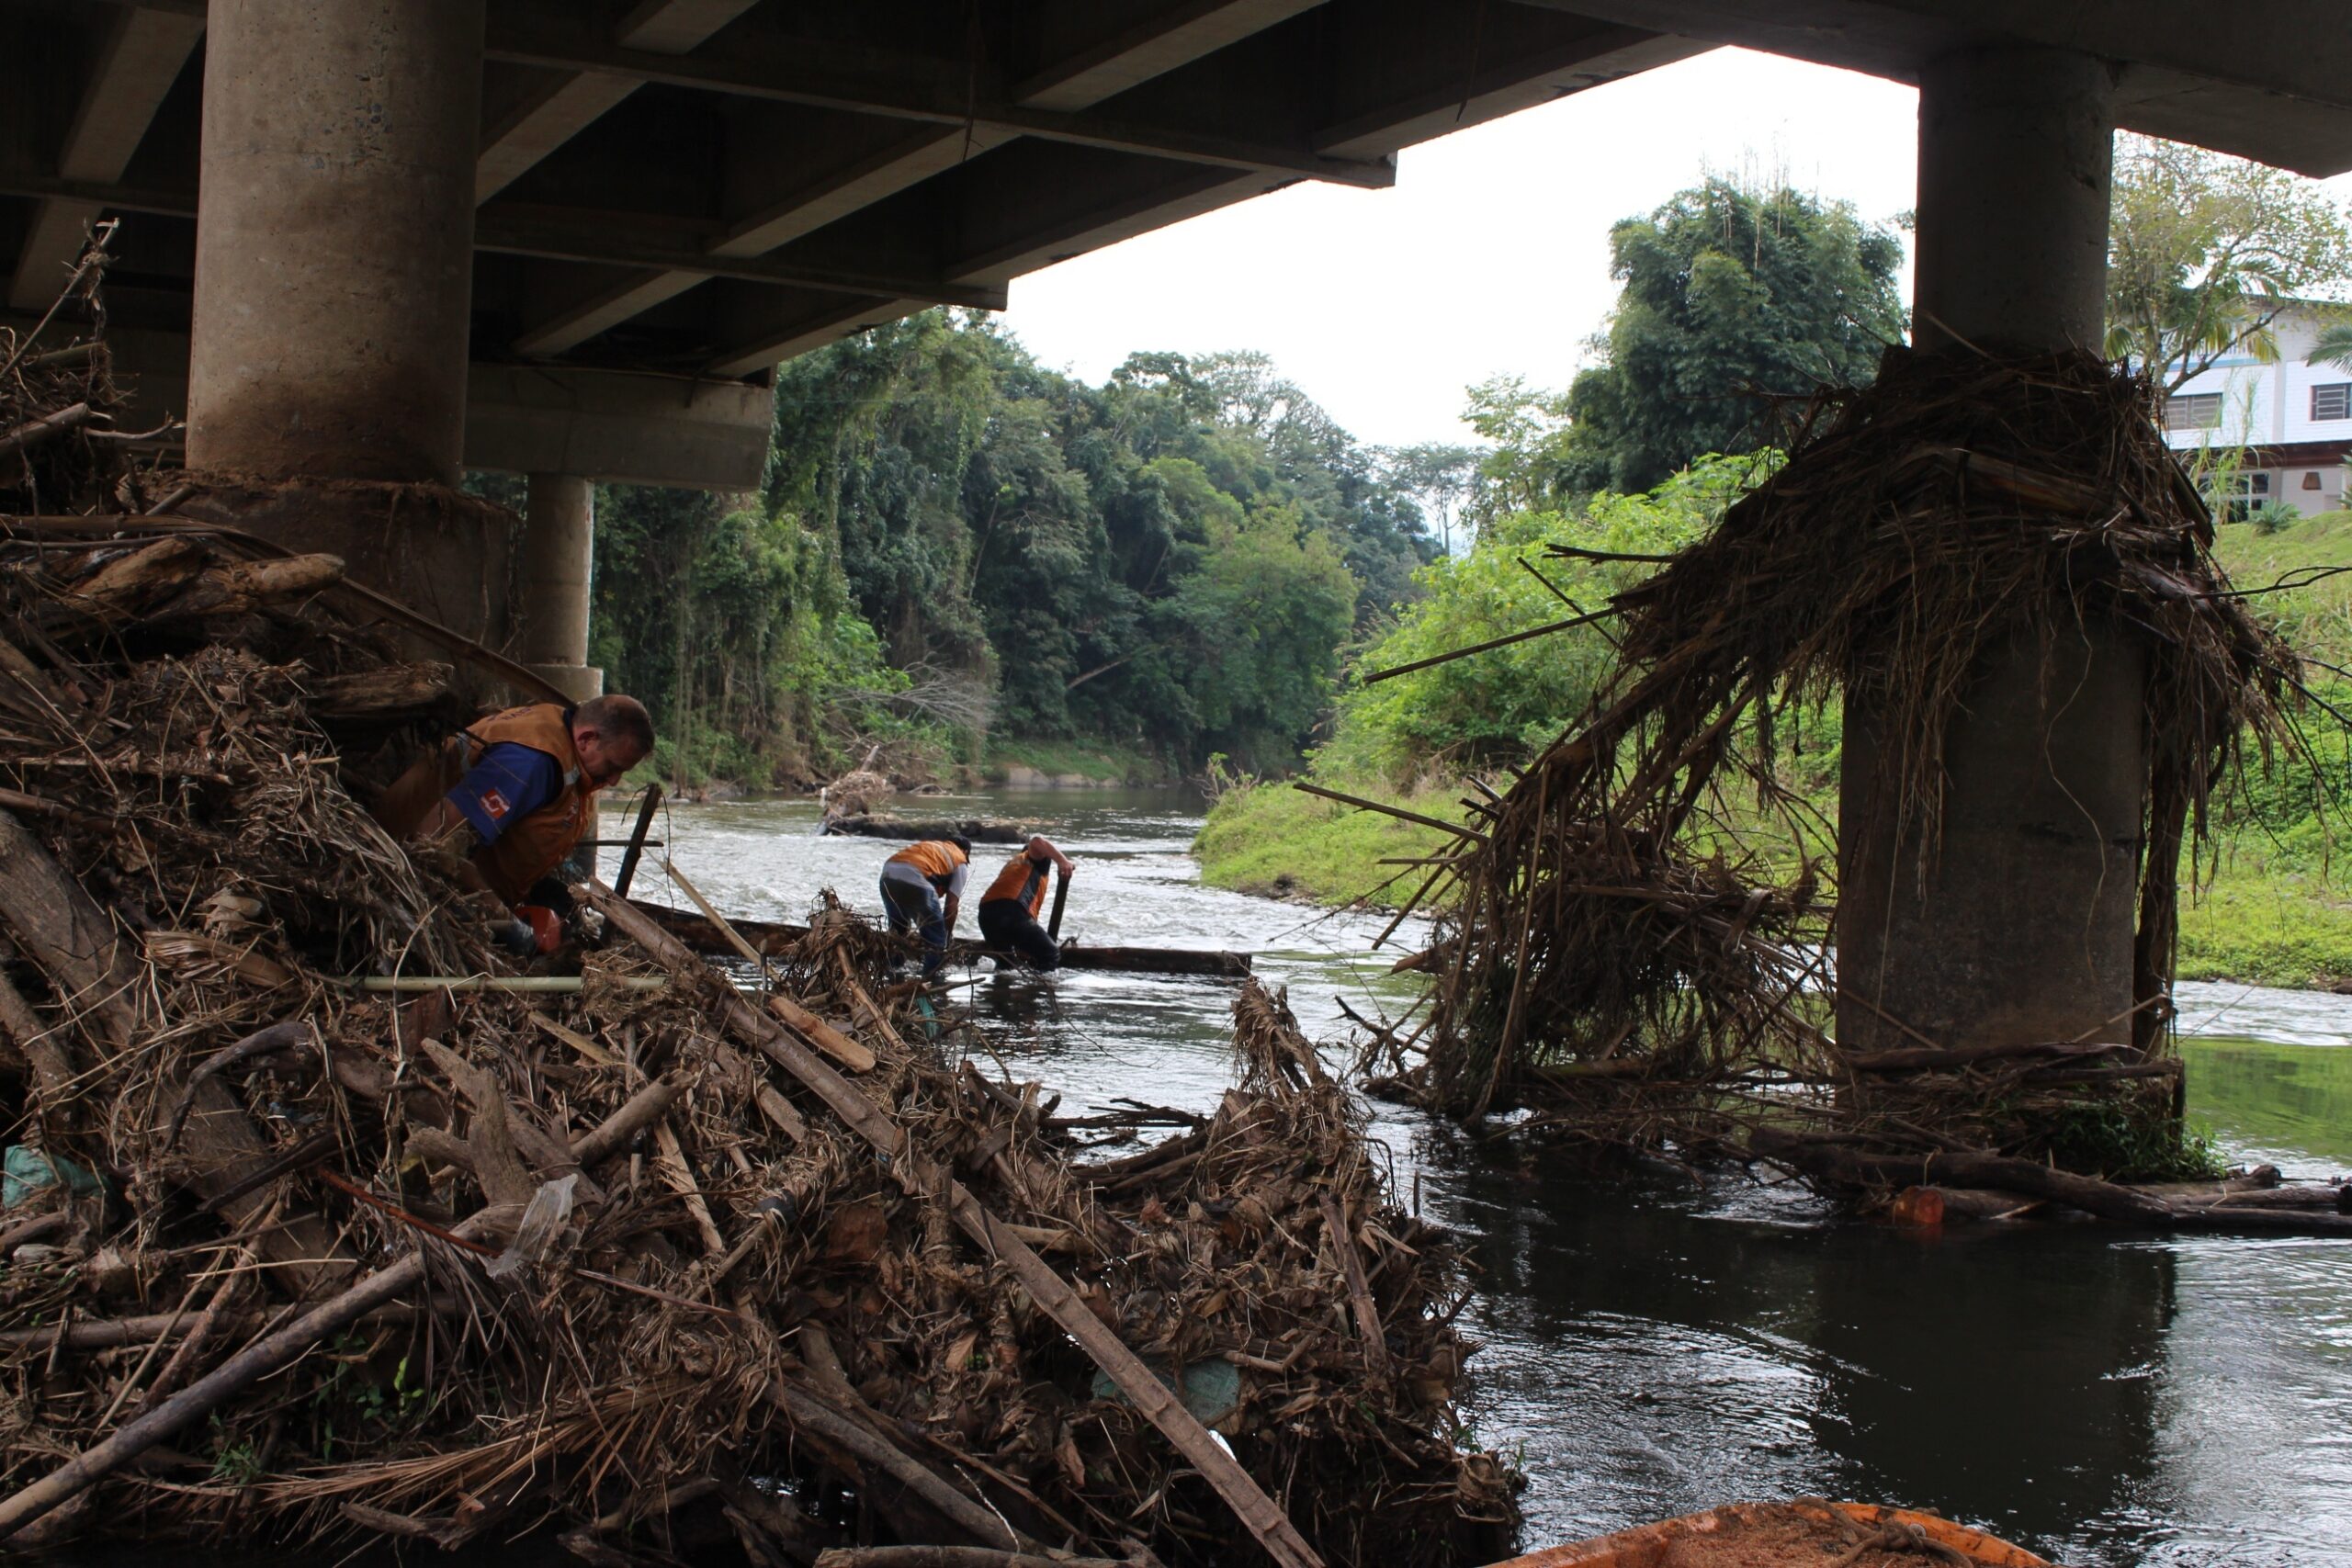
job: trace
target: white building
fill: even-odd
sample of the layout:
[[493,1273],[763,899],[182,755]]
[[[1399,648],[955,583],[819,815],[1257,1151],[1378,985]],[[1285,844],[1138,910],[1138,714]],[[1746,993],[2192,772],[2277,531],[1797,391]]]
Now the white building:
[[2266,362],[2243,344],[2189,380],[2165,400],[2165,441],[2177,451],[2244,449],[2245,456],[2234,487],[2236,499],[2245,505],[2278,500],[2307,515],[2346,506],[2346,460],[2352,448],[2352,368],[2309,361],[2313,344],[2323,328],[2344,317],[2343,307],[2290,305],[2272,324],[2278,355]]

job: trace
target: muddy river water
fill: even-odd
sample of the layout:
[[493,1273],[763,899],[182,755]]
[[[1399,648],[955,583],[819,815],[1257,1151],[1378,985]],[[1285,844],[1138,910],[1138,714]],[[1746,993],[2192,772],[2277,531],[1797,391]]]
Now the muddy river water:
[[[1492,1155],[1411,1113],[1374,1105],[1375,1130],[1393,1154],[1401,1192],[1469,1240],[1480,1271],[1467,1404],[1478,1436],[1524,1468],[1531,1548],[1732,1499],[1817,1494],[1926,1506],[1982,1525],[2076,1568],[2352,1568],[2352,1241],[2160,1235],[2060,1223],[1915,1234],[1842,1221],[1792,1189],[1589,1180],[1542,1156]],[[1171,793],[1065,792],[900,803],[931,813],[1021,818],[1050,832],[1080,861],[1064,928],[1089,942],[1249,949],[1316,1039],[1345,1035],[1336,997],[1409,998],[1367,948],[1383,923],[1205,888],[1185,850],[1200,820],[1198,798]],[[959,976],[1003,1067],[1091,1107],[1123,1097],[1205,1110],[1228,1083],[1227,984],[1102,974],[989,974]],[[2352,999],[2232,986],[2182,987],[2191,1112],[2232,1156],[2272,1160],[2295,1176],[2352,1170]],[[814,806],[777,800],[675,807],[666,821],[669,852],[721,909],[766,919],[802,919],[821,887],[870,909],[884,842],[814,836]],[[650,864],[636,891],[684,903]]]

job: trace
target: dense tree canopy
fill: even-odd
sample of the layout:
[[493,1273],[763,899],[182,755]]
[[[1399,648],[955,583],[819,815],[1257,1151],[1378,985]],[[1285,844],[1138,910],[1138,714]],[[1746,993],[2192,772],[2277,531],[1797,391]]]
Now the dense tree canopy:
[[1112,741],[1189,768],[1215,750],[1269,766],[1287,761],[1325,711],[1343,644],[1383,629],[1436,550],[1410,483],[1398,481],[1261,354],[1136,354],[1097,388],[1043,368],[983,318],[934,311],[880,327],[790,363],[778,375],[775,447],[763,493],[728,502],[672,492],[613,489],[603,497],[597,540],[596,655],[718,768],[742,773],[749,753],[804,773],[837,765],[858,740],[926,727],[939,742],[969,748],[985,734]]
[[1894,233],[1861,221],[1849,203],[1826,202],[1788,188],[1762,193],[1713,176],[1678,194],[1647,217],[1623,220],[1611,231],[1612,273],[1624,286],[1606,335],[1606,362],[1577,376],[1566,409],[1573,423],[1560,482],[1568,491],[1646,491],[1703,453],[1747,451],[1770,443],[1772,400],[1804,396],[1824,386],[1867,384],[1885,346],[1902,340],[1905,320],[1895,280],[1903,252]]

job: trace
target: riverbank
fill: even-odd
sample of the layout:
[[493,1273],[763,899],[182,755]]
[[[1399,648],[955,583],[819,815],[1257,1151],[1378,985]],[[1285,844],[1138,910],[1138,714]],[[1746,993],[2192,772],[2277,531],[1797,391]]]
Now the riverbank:
[[1180,784],[1182,775],[1163,758],[1143,749],[1091,739],[1040,739],[1001,740],[991,739],[980,762],[967,770],[972,782],[1022,790],[1054,788],[1156,788]]

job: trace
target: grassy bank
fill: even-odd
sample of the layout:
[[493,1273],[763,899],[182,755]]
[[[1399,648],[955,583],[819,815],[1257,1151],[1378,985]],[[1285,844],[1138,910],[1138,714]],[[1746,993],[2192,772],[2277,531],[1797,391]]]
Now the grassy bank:
[[[1384,858],[1417,857],[1439,853],[1450,839],[1436,830],[1310,795],[1282,783],[1272,782],[1229,788],[1215,803],[1193,846],[1204,883],[1230,890],[1305,899],[1335,907],[1368,897],[1384,904],[1401,903],[1427,872],[1379,863]],[[1441,818],[1459,814],[1447,796],[1436,791],[1412,797],[1374,783],[1351,791]],[[1407,873],[1383,894],[1382,886]]]

